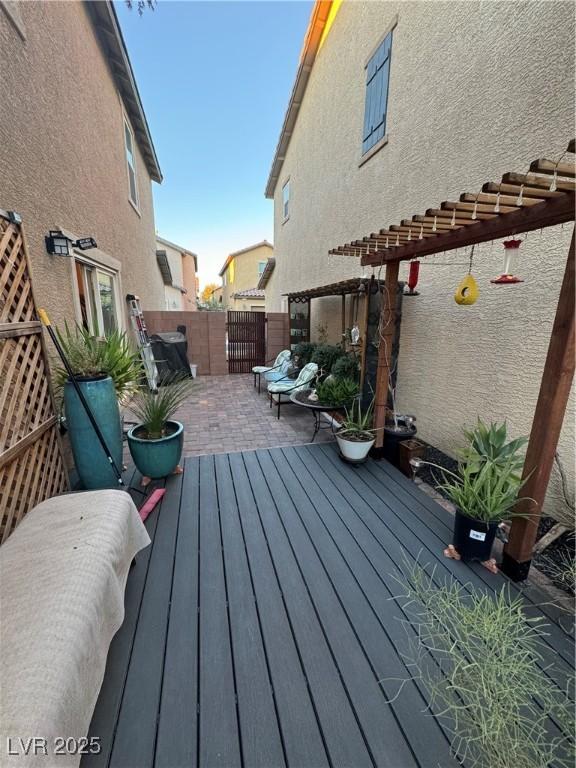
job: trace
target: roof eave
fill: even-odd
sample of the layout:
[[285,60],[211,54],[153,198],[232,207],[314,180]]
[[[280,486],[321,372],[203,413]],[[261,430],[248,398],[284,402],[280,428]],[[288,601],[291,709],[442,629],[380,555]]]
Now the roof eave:
[[332,0],[316,0],[308,26],[297,72],[273,161],[265,191],[265,197],[269,199],[274,197],[275,189],[279,179],[281,170],[304,96],[314,61],[318,52],[323,33],[329,14]]
[[108,61],[112,75],[121,94],[125,107],[133,126],[137,142],[140,148],[149,173],[152,180],[161,183],[163,178],[147,121],[124,40],[113,4],[107,0],[103,2],[93,2],[89,0],[85,0],[84,5],[92,22],[104,53]]

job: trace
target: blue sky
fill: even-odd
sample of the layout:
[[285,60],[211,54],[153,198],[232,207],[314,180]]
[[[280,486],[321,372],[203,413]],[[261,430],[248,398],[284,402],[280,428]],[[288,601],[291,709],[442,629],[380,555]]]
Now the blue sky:
[[115,3],[164,178],[162,185],[153,184],[157,233],[198,253],[201,285],[218,278],[218,272],[228,253],[273,236],[272,202],[264,199],[264,189],[294,79],[312,2],[172,2],[160,0],[154,13],[146,10],[141,17],[122,2]]

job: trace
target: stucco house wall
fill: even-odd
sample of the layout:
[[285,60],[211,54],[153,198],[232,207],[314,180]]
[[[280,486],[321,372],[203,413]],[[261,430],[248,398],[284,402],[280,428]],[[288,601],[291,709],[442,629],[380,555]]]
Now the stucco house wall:
[[[536,157],[560,158],[574,132],[574,16],[571,2],[354,2],[344,0],[316,58],[274,193],[274,229],[276,268],[266,288],[267,311],[286,309],[281,294],[363,274],[359,261],[352,258],[328,256],[328,250],[458,196],[461,192],[478,190],[485,181],[498,180],[505,171],[524,171]],[[420,271],[420,297],[404,300],[397,391],[399,411],[417,414],[420,436],[452,455],[461,440],[461,426],[477,419],[506,419],[513,435],[529,433],[571,233],[571,226],[525,235],[516,269],[526,282],[515,286],[492,286],[488,280],[502,271],[502,244],[497,242],[476,247],[474,270],[481,296],[473,307],[458,307],[451,296],[467,269],[468,253],[459,252],[425,258]],[[361,166],[361,145],[365,92],[365,65],[376,46],[394,23],[385,145]],[[311,332],[325,321],[332,339],[339,339],[340,302],[325,299],[312,301]],[[560,457],[572,482],[574,478],[574,401],[572,397],[559,446]],[[549,491],[546,511],[564,509],[556,470]],[[290,217],[283,224],[282,185],[290,178]],[[407,265],[401,265],[400,280],[407,277]]]
[[98,252],[86,252],[87,257],[101,254],[103,259],[120,270],[119,309],[124,312],[124,294],[133,292],[141,297],[144,309],[164,308],[164,291],[155,256],[155,238],[151,178],[136,139],[134,143],[139,203],[138,211],[129,202],[123,119],[125,110],[108,63],[98,42],[84,2],[10,3],[18,11],[19,29],[14,25],[0,2],[0,61],[2,106],[0,110],[0,207],[21,213],[27,239],[38,305],[46,307],[55,323],[78,318],[78,304],[74,297],[73,259],[47,255],[43,237],[52,229],[62,229],[77,236],[93,236],[98,243]]
[[274,249],[271,244],[263,243],[252,248],[248,248],[231,255],[233,257],[228,264],[222,276],[223,280],[222,295],[224,308],[232,310],[250,310],[251,306],[259,306],[264,307],[265,303],[264,298],[252,297],[248,299],[234,299],[233,295],[238,292],[256,288],[259,280],[259,262],[265,262],[274,255]]

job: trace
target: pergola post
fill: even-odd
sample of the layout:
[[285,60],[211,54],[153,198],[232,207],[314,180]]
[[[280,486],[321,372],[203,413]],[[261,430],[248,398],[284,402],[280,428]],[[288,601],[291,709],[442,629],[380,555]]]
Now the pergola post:
[[524,464],[524,477],[530,476],[520,492],[525,500],[518,503],[516,510],[530,517],[515,517],[512,523],[508,542],[505,547],[502,569],[511,579],[518,581],[526,578],[529,570],[543,504],[551,473],[575,370],[575,242],[573,233],[541,383]]
[[399,270],[399,261],[386,263],[385,280],[385,288],[381,310],[381,330],[379,342],[375,393],[374,416],[374,427],[377,431],[375,444],[376,454],[380,453],[384,442],[384,431],[389,383],[391,376],[392,348],[396,327],[398,278]]
[[346,294],[342,292],[341,303],[341,313],[342,335],[342,347],[345,351],[346,347]]

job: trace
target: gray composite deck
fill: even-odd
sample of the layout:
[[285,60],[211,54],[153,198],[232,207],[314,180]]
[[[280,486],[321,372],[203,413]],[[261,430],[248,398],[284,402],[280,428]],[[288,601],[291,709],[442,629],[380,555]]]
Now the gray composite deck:
[[[464,583],[487,589],[500,587],[505,580],[482,569],[443,559],[442,548],[450,539],[450,515],[385,461],[352,468],[339,460],[333,444],[326,444],[187,458],[183,475],[169,479],[163,504],[146,521],[153,544],[138,555],[126,588],[126,617],[110,648],[105,678],[91,726],[91,735],[100,737],[102,753],[83,759],[82,768],[109,766],[113,768],[171,768],[190,767],[299,768],[385,766],[392,768],[455,766],[443,727],[427,709],[422,690],[412,681],[391,704],[399,684],[391,679],[408,676],[402,655],[408,644],[399,603],[392,599],[400,590],[393,577],[404,553],[436,566],[436,579],[451,573]],[[526,594],[527,613],[534,615],[544,610],[551,623],[543,663],[554,662],[559,684],[564,683],[573,662],[573,641],[557,622],[554,606],[538,607],[541,596],[529,590]]]

